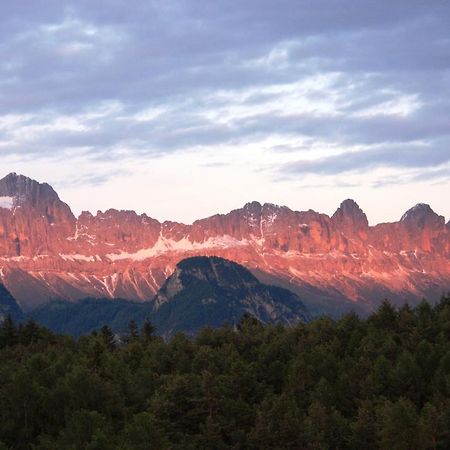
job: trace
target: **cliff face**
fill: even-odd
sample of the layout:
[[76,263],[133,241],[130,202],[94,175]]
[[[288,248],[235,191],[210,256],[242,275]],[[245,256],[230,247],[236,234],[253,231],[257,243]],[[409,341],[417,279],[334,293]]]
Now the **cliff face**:
[[56,253],[70,248],[66,239],[74,234],[76,219],[68,206],[60,200],[55,191],[47,184],[41,184],[28,178],[13,173],[0,180],[0,255],[11,258],[16,257],[31,257],[50,252]]
[[384,297],[400,301],[423,296],[436,297],[450,287],[450,228],[442,216],[436,215],[428,205],[419,204],[406,212],[398,222],[369,226],[365,214],[353,200],[345,200],[332,217],[312,211],[299,212],[271,204],[249,203],[242,208],[223,215],[217,215],[186,225],[174,222],[161,223],[145,215],[138,215],[132,211],[111,210],[94,215],[84,212],[77,219],[49,185],[41,184],[22,176],[12,174],[0,181],[0,279],[26,311],[50,299],[60,298],[74,300],[87,296],[150,300],[175,269],[176,264],[186,257],[202,255],[223,257],[244,265],[263,280],[287,287],[301,296],[311,309],[337,313],[350,308],[367,310]]

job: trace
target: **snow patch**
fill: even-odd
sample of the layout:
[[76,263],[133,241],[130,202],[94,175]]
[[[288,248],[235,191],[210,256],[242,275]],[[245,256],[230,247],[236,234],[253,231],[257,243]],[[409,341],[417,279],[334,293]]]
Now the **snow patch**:
[[1,196],[0,199],[0,208],[11,210],[13,207],[14,201],[14,197],[6,196]]
[[258,220],[253,214],[249,214],[246,218],[247,221],[249,226],[252,227],[256,227],[258,223]]
[[267,218],[265,222],[271,225],[275,222],[278,217],[278,216],[277,212],[272,212]]
[[195,251],[204,249],[237,247],[249,245],[247,241],[241,241],[227,235],[224,236],[212,237],[203,242],[191,242],[187,237],[183,237],[181,240],[177,241],[165,238],[160,236],[158,240],[153,247],[139,250],[133,253],[124,252],[107,254],[106,256],[109,260],[114,261],[128,259],[136,261],[142,261],[161,254],[172,252],[176,252]]
[[112,286],[109,285],[108,280],[111,277],[107,277],[99,278],[97,276],[93,275],[93,278],[97,281],[102,285],[102,288],[104,288],[109,296],[109,297],[113,298],[114,296],[114,294]]
[[74,236],[69,237],[65,238],[69,241],[76,241],[79,239],[85,239],[89,244],[94,245],[96,241],[97,237],[86,233],[87,228],[88,227],[84,226],[79,227],[77,223]]
[[62,255],[58,255],[64,260],[69,261],[78,261],[91,262],[95,262],[97,257],[78,254],[60,254]]
[[425,211],[425,210],[429,209],[429,205],[423,203],[419,203],[417,204],[406,212],[401,218],[400,221],[403,222],[407,219],[413,214],[416,213],[421,210]]

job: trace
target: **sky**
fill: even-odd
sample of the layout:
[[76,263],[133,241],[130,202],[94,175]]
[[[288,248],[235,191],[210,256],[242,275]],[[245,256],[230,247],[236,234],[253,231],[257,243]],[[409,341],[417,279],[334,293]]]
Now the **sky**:
[[353,197],[366,213],[371,224],[396,220],[415,203],[429,203],[436,212],[450,219],[450,0],[216,0],[211,2],[195,0],[75,0],[0,0],[0,176],[14,171],[51,184],[77,214],[83,210],[132,209],[161,220],[177,220],[189,223],[196,219],[238,208],[254,200],[332,214],[342,200]]

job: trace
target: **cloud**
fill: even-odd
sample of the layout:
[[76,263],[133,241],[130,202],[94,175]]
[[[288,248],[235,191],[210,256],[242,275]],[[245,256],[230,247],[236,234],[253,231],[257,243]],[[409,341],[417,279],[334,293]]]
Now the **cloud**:
[[[450,110],[450,66],[448,26],[450,15],[450,2],[402,2],[345,0],[338,2],[319,0],[265,0],[198,2],[194,0],[165,2],[115,1],[106,4],[84,0],[36,0],[32,3],[11,1],[4,5],[0,19],[0,154],[58,160],[84,157],[101,170],[101,164],[161,157],[169,154],[209,150],[219,161],[227,148],[267,148],[268,161],[256,161],[251,171],[271,163],[278,179],[291,179],[294,175],[308,173],[324,176],[379,167],[409,170],[416,167],[439,168],[448,162]],[[86,183],[99,183],[95,177],[86,178]]]
[[[420,168],[424,170],[428,168],[434,168],[450,163],[450,153],[447,144],[438,143],[434,146],[412,145],[407,147],[403,146],[395,145],[388,146],[366,150],[349,152],[313,160],[301,160],[288,163],[281,167],[280,171],[287,176],[294,176],[311,173],[321,175],[334,175],[348,172],[365,171],[380,167],[391,168]],[[444,168],[431,172],[435,177],[436,173],[440,176],[445,174]]]

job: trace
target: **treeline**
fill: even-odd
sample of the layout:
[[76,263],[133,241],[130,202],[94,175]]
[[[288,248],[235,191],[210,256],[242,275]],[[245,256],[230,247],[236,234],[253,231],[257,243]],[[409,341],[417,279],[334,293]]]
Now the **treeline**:
[[0,328],[0,449],[83,450],[105,449],[142,450],[237,449],[254,450],[283,449],[450,449],[450,297],[446,296],[434,307],[425,302],[414,308],[405,306],[397,310],[384,301],[378,311],[365,321],[352,313],[337,321],[324,318],[290,328],[263,325],[249,316],[243,317],[237,327],[205,328],[193,340],[177,333],[168,343],[158,337],[149,322],[140,331],[132,321],[128,334],[119,341],[108,327],[78,339],[54,334],[32,322],[17,326],[8,318]]

